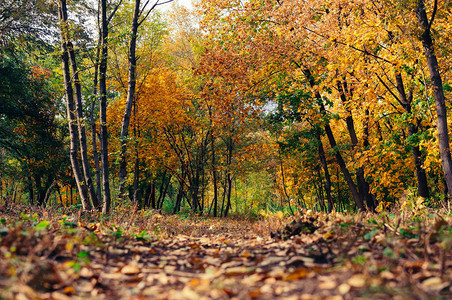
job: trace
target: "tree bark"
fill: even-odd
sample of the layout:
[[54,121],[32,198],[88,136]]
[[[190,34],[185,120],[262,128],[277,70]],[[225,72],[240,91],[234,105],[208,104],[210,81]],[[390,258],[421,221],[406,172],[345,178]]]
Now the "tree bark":
[[108,145],[107,119],[106,116],[107,101],[106,76],[107,69],[108,47],[108,33],[107,10],[107,5],[106,0],[101,0],[101,56],[99,68],[99,82],[100,104],[100,117],[101,125],[100,123],[101,143],[101,163],[102,175],[103,197],[102,213],[107,214],[110,212],[111,200],[109,177]]
[[[217,212],[218,202],[218,193],[217,174],[215,156],[215,141],[212,129],[210,133],[211,139],[211,165],[213,180],[214,197],[213,200],[213,216],[216,217],[218,216]],[[211,114],[210,109],[209,110],[209,114]]]
[[75,109],[74,101],[74,97],[69,64],[69,57],[67,43],[67,11],[66,0],[59,0],[59,6],[58,13],[60,24],[60,34],[62,57],[62,64],[65,88],[67,116],[69,129],[70,141],[70,156],[71,164],[77,187],[80,197],[83,209],[86,210],[90,209],[91,207],[87,194],[87,190],[84,184],[78,160],[77,137],[77,127],[74,113]]
[[80,80],[78,74],[77,65],[74,51],[72,43],[68,41],[67,45],[69,56],[70,61],[72,69],[72,74],[74,81],[76,101],[75,104],[76,108],[77,124],[80,145],[82,166],[83,173],[86,185],[94,208],[98,208],[99,204],[92,180],[91,175],[91,169],[89,165],[89,161],[88,157],[86,137],[85,124],[83,114],[82,98],[82,94]]
[[[423,33],[420,37],[424,49],[424,53],[427,59],[431,82],[433,87],[437,117],[438,140],[443,171],[448,191],[452,191],[452,162],[449,141],[447,119],[447,113],[445,103],[445,98],[443,88],[442,79],[439,70],[439,66],[436,55],[435,56],[433,42],[430,31],[434,18],[434,14],[429,21],[426,14],[425,5],[423,0],[419,0],[415,11]],[[435,0],[434,7],[434,12],[437,10],[437,1]]]
[[[330,126],[327,122],[324,127],[326,133],[331,147],[334,151],[337,163],[340,167],[344,177],[348,185],[351,194],[353,198],[356,205],[360,211],[365,211],[366,209],[354,182],[343,158],[341,154],[337,148],[337,144]],[[322,116],[326,116],[326,110],[323,101],[319,92],[315,92],[315,97],[318,99],[320,112]],[[315,86],[310,70],[305,70],[304,72],[307,79],[311,87]]]
[[[364,169],[360,166],[356,171],[356,176],[359,194],[363,203],[365,202],[369,210],[373,211],[376,207],[373,202],[373,198],[369,191],[370,191],[369,185],[366,181],[364,177]],[[348,114],[346,118],[346,123],[352,145],[352,151],[358,146],[358,139],[356,133],[353,116],[351,110],[346,107],[346,110]],[[340,93],[340,97],[345,107],[346,106],[347,100],[345,93],[347,90],[347,84],[345,81],[341,83],[339,82],[337,83],[338,89]]]
[[[423,162],[422,161],[421,152],[418,145],[412,146],[412,152],[414,159],[416,171],[416,175],[418,184],[418,192],[420,196],[425,198],[429,198],[429,193],[426,173],[422,166]],[[407,97],[402,77],[400,73],[396,73],[396,84],[399,96],[399,100],[406,113],[411,114],[411,106],[413,95],[411,92]],[[417,126],[410,123],[408,127],[409,136],[415,135],[418,131]]]
[[178,193],[176,197],[176,201],[174,206],[173,213],[174,214],[180,211],[182,201],[184,193],[184,189],[185,183],[184,184],[185,177],[185,173],[186,172],[182,171],[181,178],[179,178],[179,186]]
[[229,210],[231,207],[231,203],[232,183],[232,178],[231,174],[230,167],[232,163],[233,141],[231,136],[229,136],[228,139],[228,143],[227,145],[228,149],[227,162],[228,168],[226,178],[225,192],[226,194],[226,206],[224,212],[224,217],[228,217]]
[[145,193],[145,197],[144,208],[149,208],[155,209],[155,183],[153,179],[151,178],[148,186]]
[[[161,185],[159,189],[159,196],[157,202],[157,208],[160,209],[163,207],[164,199],[171,181],[172,176],[170,173],[168,179],[165,184],[165,180],[166,176],[163,177]],[[165,173],[166,175],[166,172]]]
[[325,187],[328,205],[328,212],[331,212],[333,209],[333,202],[331,192],[331,180],[327,163],[323,146],[321,139],[320,129],[316,129],[316,131],[318,142],[318,150],[319,158],[321,162],[324,171],[325,181]]
[[127,163],[126,159],[127,145],[128,131],[135,94],[136,88],[136,66],[137,62],[136,55],[136,43],[139,24],[140,8],[140,0],[136,0],[135,4],[131,30],[132,34],[129,46],[129,64],[128,71],[129,69],[127,98],[126,105],[121,128],[120,143],[120,151],[119,174],[119,198],[122,199],[124,198],[126,175],[127,177]]
[[100,53],[100,39],[98,45],[96,52],[96,57],[94,73],[93,84],[94,88],[93,89],[93,99],[91,103],[90,110],[91,135],[93,156],[95,166],[96,174],[96,193],[98,204],[102,203],[101,177],[101,173],[97,145],[97,131],[95,117],[95,103],[97,102],[98,92],[97,88],[98,84],[98,77]]

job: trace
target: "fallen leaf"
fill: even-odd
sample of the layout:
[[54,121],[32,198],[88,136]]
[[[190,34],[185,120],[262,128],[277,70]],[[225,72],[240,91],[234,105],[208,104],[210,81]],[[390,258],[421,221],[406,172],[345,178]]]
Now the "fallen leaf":
[[202,281],[198,278],[193,278],[195,279],[190,280],[189,285],[190,283],[190,286],[194,287],[198,286],[201,282]]
[[226,272],[224,272],[228,275],[240,275],[247,274],[253,271],[255,269],[253,268],[242,267],[244,266],[240,267],[233,267],[226,269]]
[[327,289],[325,290],[334,289],[337,285],[337,283],[333,280],[327,280],[329,281],[324,281],[319,284],[318,287],[321,289]]
[[64,294],[69,295],[75,294],[75,292],[76,292],[74,287],[70,286],[68,286],[64,288],[63,291]]
[[72,252],[74,246],[73,243],[69,241],[70,242],[67,242],[65,247],[66,251],[71,252]]
[[350,286],[358,288],[364,287],[366,283],[366,278],[365,276],[361,274],[356,274],[358,275],[354,275],[350,278],[349,278],[347,282]]
[[256,289],[258,290],[254,290],[249,292],[249,296],[251,299],[255,299],[256,298],[262,293],[260,289]]
[[344,295],[348,293],[350,291],[351,287],[351,286],[346,283],[342,283],[344,284],[339,285],[337,289],[340,294]]
[[395,278],[394,274],[386,270],[385,270],[380,273],[380,277],[387,280],[391,280]]
[[87,267],[83,267],[80,271],[79,275],[81,276],[79,277],[90,278],[93,276],[93,272],[89,269]]
[[137,266],[129,264],[122,267],[120,272],[123,274],[130,275],[136,274],[140,272],[140,270]]
[[291,281],[300,279],[305,278],[308,274],[308,269],[302,267],[296,269],[288,275],[282,280],[287,281]]
[[450,283],[448,282],[444,282],[441,278],[437,277],[432,277],[423,281],[422,284],[423,287],[432,290],[439,291],[450,285]]

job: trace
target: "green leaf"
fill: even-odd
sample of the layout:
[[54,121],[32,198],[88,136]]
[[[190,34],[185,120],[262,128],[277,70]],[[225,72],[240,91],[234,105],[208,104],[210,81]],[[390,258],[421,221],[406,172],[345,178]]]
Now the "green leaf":
[[383,255],[384,255],[389,258],[394,258],[392,259],[396,258],[395,254],[391,248],[388,247],[383,250]]
[[42,221],[37,224],[36,224],[35,228],[38,230],[43,230],[47,229],[50,223],[48,221],[44,220]]
[[373,236],[377,234],[378,230],[376,229],[371,230],[373,231],[368,232],[364,235],[364,239],[367,241],[370,241]]
[[119,238],[123,235],[123,231],[119,226],[115,232],[113,232],[113,235],[115,238]]
[[77,254],[77,257],[80,258],[85,258],[89,256],[89,253],[87,252],[81,252]]
[[77,224],[73,222],[69,221],[66,221],[65,219],[63,226],[69,228],[76,228],[77,226]]
[[364,265],[367,259],[365,256],[356,256],[358,257],[354,257],[353,260],[354,263],[363,265],[363,263]]
[[26,214],[23,212],[21,212],[21,215],[22,219],[26,221],[30,219],[30,217]]

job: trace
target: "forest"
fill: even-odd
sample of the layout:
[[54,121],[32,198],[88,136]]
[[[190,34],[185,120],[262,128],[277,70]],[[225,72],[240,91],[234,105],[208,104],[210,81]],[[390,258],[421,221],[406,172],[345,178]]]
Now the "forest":
[[452,132],[452,2],[448,0],[196,0],[190,5],[174,0],[2,0],[0,10],[0,299],[230,299],[342,299],[371,298],[446,299],[452,296],[452,162],[449,137]]

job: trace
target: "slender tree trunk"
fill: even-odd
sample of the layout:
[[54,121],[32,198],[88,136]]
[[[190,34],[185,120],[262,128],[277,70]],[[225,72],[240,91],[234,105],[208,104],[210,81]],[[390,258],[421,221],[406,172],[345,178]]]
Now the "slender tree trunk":
[[107,119],[106,116],[107,100],[106,77],[107,68],[108,48],[108,34],[107,11],[107,0],[101,0],[101,56],[99,68],[99,76],[100,110],[100,117],[101,125],[100,123],[101,143],[101,160],[103,195],[103,200],[102,213],[107,214],[110,212],[111,200],[109,177],[108,145]]
[[77,126],[74,114],[75,108],[73,91],[69,63],[69,57],[67,45],[67,9],[65,0],[59,0],[59,8],[58,12],[60,24],[60,33],[62,57],[62,64],[65,87],[67,115],[70,138],[70,159],[79,194],[81,199],[83,209],[86,210],[90,209],[91,207],[87,194],[86,186],[83,184],[83,180],[77,156]]
[[100,53],[100,39],[98,45],[96,52],[96,59],[95,64],[93,84],[94,88],[93,91],[93,99],[91,103],[90,110],[90,119],[92,134],[91,132],[92,145],[93,157],[95,166],[96,174],[96,192],[97,200],[98,204],[102,203],[101,177],[101,173],[98,154],[97,145],[97,132],[95,116],[95,103],[97,102],[98,94],[97,85],[98,87],[98,77]]
[[[368,149],[369,145],[370,147],[369,138],[369,113],[370,115],[369,109],[366,109],[365,112],[365,118],[363,126],[364,126],[364,130],[363,145],[365,149]],[[375,195],[375,194],[369,192],[369,194],[371,194],[374,207],[376,208],[378,206],[378,202]],[[379,127],[379,124],[377,121],[377,131]],[[367,184],[367,186],[370,190],[369,184]]]
[[[168,179],[165,184],[165,182],[166,181],[162,180],[162,184],[159,190],[159,197],[157,203],[157,208],[160,209],[164,206],[163,205],[165,198],[167,192],[171,181],[172,175],[170,174]],[[165,180],[165,177],[164,178]]]
[[[426,173],[422,166],[423,164],[422,159],[421,152],[418,145],[412,146],[412,151],[414,159],[415,164],[416,174],[418,185],[418,192],[420,196],[425,198],[429,198],[429,193]],[[407,97],[401,74],[397,72],[396,77],[396,81],[399,98],[400,103],[407,113],[411,115],[411,106],[413,95],[411,91]],[[418,130],[417,126],[410,123],[408,127],[409,136],[412,136],[416,134]]]
[[210,133],[211,137],[211,165],[213,180],[214,197],[213,200],[213,213],[214,217],[218,216],[217,210],[218,204],[218,185],[217,180],[218,182],[217,175],[216,164],[215,141],[212,129]]
[[[356,205],[360,211],[365,211],[366,209],[354,182],[343,158],[340,152],[337,148],[337,144],[330,126],[328,122],[324,126],[331,148],[334,150],[337,163],[340,167],[344,177],[349,187],[350,192],[354,200]],[[320,93],[316,92],[315,96],[318,100],[319,103],[319,107],[321,115],[326,116],[327,113],[322,99]],[[309,70],[304,70],[305,74],[309,83],[312,88],[315,84],[311,74]]]
[[[369,191],[370,191],[369,185],[366,181],[364,177],[364,169],[360,166],[356,171],[356,176],[359,194],[363,203],[365,202],[369,210],[373,211],[376,207],[373,202],[372,196]],[[346,110],[348,114],[346,118],[346,123],[352,145],[352,149],[355,150],[358,145],[358,140],[354,124],[353,116],[351,110],[346,107]],[[338,89],[340,93],[340,97],[345,107],[347,102],[347,99],[345,93],[347,90],[347,84],[345,81],[341,83],[339,82],[337,83]]]
[[86,136],[85,125],[83,114],[82,94],[80,82],[75,55],[72,43],[67,42],[69,57],[72,69],[72,72],[74,80],[76,104],[76,111],[78,132],[80,145],[82,166],[83,173],[86,185],[94,208],[98,208],[99,204],[92,180],[91,175],[91,169],[89,165]]
[[127,163],[126,158],[127,146],[128,130],[130,122],[132,107],[135,95],[136,85],[136,66],[137,62],[136,55],[136,43],[139,24],[140,8],[140,0],[135,0],[135,4],[131,31],[132,33],[129,46],[129,70],[128,85],[127,98],[125,110],[122,123],[120,139],[120,151],[119,174],[119,198],[123,200],[125,188],[125,182],[127,174]]
[[321,211],[326,211],[324,197],[324,188],[323,179],[321,175],[321,171],[319,167],[317,168],[318,182],[314,184],[316,185],[318,192],[318,201],[320,208]]
[[173,214],[174,214],[180,211],[184,192],[184,184],[183,180],[185,180],[185,174],[182,174],[182,178],[179,181],[179,188],[178,193],[176,197],[176,202],[173,210]]
[[28,186],[29,195],[29,199],[30,205],[33,205],[34,203],[34,195],[33,182],[31,176],[30,176],[26,179],[28,179],[27,188]]
[[[333,133],[329,124],[325,124],[325,130],[330,143],[331,148],[335,150],[336,161],[340,167],[344,177],[348,185],[353,198],[357,206],[360,211],[364,211],[366,210],[363,202],[354,183],[350,173],[342,156],[337,148],[337,144],[334,137]],[[324,106],[322,102],[321,106],[321,110],[322,114],[327,114]]]
[[[424,53],[427,59],[427,62],[430,73],[430,77],[433,88],[433,92],[436,106],[437,120],[438,140],[443,171],[446,183],[449,193],[452,191],[452,163],[448,133],[447,114],[442,80],[439,69],[439,65],[434,50],[433,41],[431,35],[431,26],[434,20],[434,15],[432,16],[430,21],[429,21],[426,13],[424,1],[423,0],[419,0],[415,10],[421,29],[424,31],[420,37],[424,49]],[[435,0],[433,12],[436,13],[437,7],[437,1]]]
[[[223,189],[222,202],[220,214],[222,216],[224,216],[225,203],[227,187],[227,181],[225,178]],[[245,198],[247,197],[246,195]]]
[[227,162],[229,170],[228,170],[226,178],[227,182],[227,188],[225,185],[226,193],[226,197],[227,201],[226,203],[226,207],[224,211],[224,216],[227,217],[229,210],[231,206],[231,202],[232,184],[232,178],[230,170],[230,167],[232,163],[232,158],[233,144],[232,137],[228,137],[228,153]]
[[155,209],[157,208],[156,201],[156,183],[151,178],[151,182],[148,188],[149,190],[147,200],[146,202],[147,206],[153,208],[151,209]]
[[153,209],[155,209],[155,192],[156,194],[155,187],[155,183],[153,179],[151,177],[150,183],[147,189],[146,194],[146,198],[145,204],[144,206],[149,208],[150,207]]
[[49,200],[51,195],[51,191],[54,186],[57,183],[53,180],[53,176],[50,176],[47,181],[45,187],[43,188],[44,194],[43,201],[43,205],[45,208],[47,204],[49,201],[49,207],[51,204]]
[[327,198],[328,206],[328,212],[331,212],[333,209],[333,202],[331,192],[331,180],[327,163],[323,146],[321,139],[320,129],[316,129],[316,131],[318,142],[318,152],[320,161],[322,165],[323,171],[324,169],[325,183],[325,189]]

